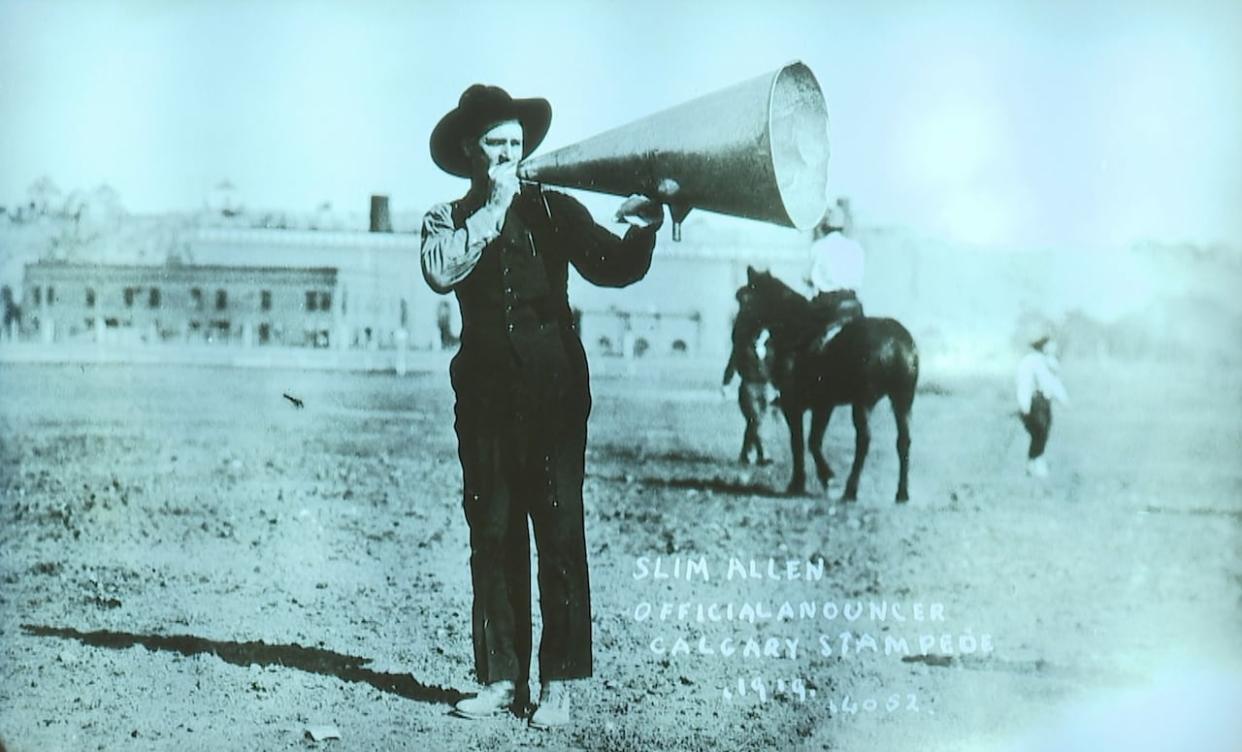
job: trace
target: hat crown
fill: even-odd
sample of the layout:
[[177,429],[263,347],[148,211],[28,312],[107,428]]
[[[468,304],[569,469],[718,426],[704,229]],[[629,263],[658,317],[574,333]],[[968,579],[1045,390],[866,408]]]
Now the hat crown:
[[459,100],[459,107],[464,110],[474,110],[501,107],[508,107],[512,102],[512,97],[503,88],[495,86],[488,86],[481,84],[473,84],[464,91]]

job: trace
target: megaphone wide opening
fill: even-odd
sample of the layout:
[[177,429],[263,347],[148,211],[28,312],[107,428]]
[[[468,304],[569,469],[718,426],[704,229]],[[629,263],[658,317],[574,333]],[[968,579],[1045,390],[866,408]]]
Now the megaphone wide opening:
[[798,229],[809,229],[822,219],[829,206],[827,178],[829,157],[828,118],[827,108],[821,89],[809,68],[801,63],[793,63],[778,72],[773,82],[769,110],[769,128],[772,163],[781,200],[792,225]]

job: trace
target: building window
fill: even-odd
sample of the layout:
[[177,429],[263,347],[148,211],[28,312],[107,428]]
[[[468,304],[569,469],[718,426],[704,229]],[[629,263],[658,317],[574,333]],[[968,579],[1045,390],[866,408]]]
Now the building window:
[[37,286],[33,288],[33,297],[35,306],[40,306],[42,302],[42,288]]
[[307,291],[305,301],[305,309],[308,311],[329,311],[331,308],[331,292]]
[[148,301],[149,308],[159,308],[161,301],[159,288],[154,288],[154,287],[149,290]]
[[271,310],[272,300],[271,290],[261,290],[261,310],[266,311]]
[[47,289],[46,297],[47,305],[51,306],[55,303],[54,288],[50,286]]
[[271,334],[271,330],[270,325],[266,323],[261,323],[258,329],[259,339],[259,344],[267,344],[270,342]]
[[216,299],[215,306],[217,310],[225,310],[228,304],[227,293],[224,289],[218,289],[216,292]]
[[191,294],[191,300],[195,310],[202,310],[204,306],[203,293],[200,288],[192,288],[190,292]]
[[127,287],[124,291],[124,302],[126,307],[132,307],[134,301],[135,293],[135,288]]
[[85,291],[85,303],[87,307],[94,307],[96,303],[96,295],[94,289],[88,287]]

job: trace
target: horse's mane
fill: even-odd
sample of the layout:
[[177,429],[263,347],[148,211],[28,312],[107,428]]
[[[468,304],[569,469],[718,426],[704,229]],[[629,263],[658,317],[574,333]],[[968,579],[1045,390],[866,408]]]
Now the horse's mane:
[[780,340],[791,346],[796,346],[815,338],[823,326],[823,321],[811,315],[811,302],[779,279],[765,272],[756,272],[751,274],[747,285],[743,289],[750,298],[752,305],[759,309],[758,318],[761,327],[769,329],[774,339]]

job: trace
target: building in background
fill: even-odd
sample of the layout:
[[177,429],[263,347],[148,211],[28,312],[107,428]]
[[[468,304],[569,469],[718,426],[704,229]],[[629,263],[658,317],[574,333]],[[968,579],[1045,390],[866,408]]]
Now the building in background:
[[24,299],[28,301],[26,317],[29,329],[44,343],[86,341],[113,344],[157,343],[328,346],[342,323],[339,302],[342,275],[334,268],[235,267],[179,264],[159,266],[76,264],[59,262],[39,262],[26,267]]
[[[431,348],[438,339],[435,315],[436,295],[424,284],[418,262],[419,236],[386,232],[335,232],[300,230],[208,228],[195,230],[189,240],[189,254],[196,265],[240,270],[249,268],[256,276],[269,267],[301,272],[319,271],[332,274],[330,287],[302,289],[298,312],[305,320],[307,329],[326,329],[326,335],[312,341],[319,346],[347,349],[352,348],[387,349],[398,347]],[[286,345],[309,344],[287,338],[279,343]]]
[[[455,297],[438,295],[423,282],[419,261],[419,234],[393,232],[386,196],[374,196],[370,208],[370,231],[316,230],[138,221],[174,235],[155,244],[170,251],[125,254],[125,247],[144,244],[142,233],[131,226],[121,235],[107,262],[94,262],[78,257],[40,260],[24,264],[21,284],[13,296],[21,321],[10,326],[22,340],[46,344],[95,343],[120,347],[171,344],[223,347],[454,350],[461,328]],[[662,233],[652,269],[642,283],[618,291],[571,282],[576,321],[586,348],[593,356],[668,357],[727,355],[737,287],[744,282],[747,263],[758,263],[795,281],[801,277],[804,253],[797,232],[775,229],[759,238],[721,231],[710,222],[688,223],[685,242],[673,243]]]
[[[238,263],[167,263],[160,265],[99,264],[42,261],[26,265],[22,293],[22,331],[30,338],[47,344],[88,340],[110,344],[164,343],[388,349],[409,342],[409,331],[419,323],[414,299],[419,294],[412,278],[399,272],[401,264],[381,257],[395,253],[392,244],[357,242],[347,250],[316,234],[290,238],[284,231],[239,231],[220,238],[214,231],[198,241],[219,242]],[[424,330],[433,322],[422,321]]]
[[111,345],[199,344],[249,346],[370,349],[432,347],[436,330],[433,293],[423,284],[417,263],[418,237],[392,234],[386,196],[372,198],[372,232],[358,232],[183,226],[166,246],[175,250],[154,263],[89,262],[81,258],[33,261],[24,265],[20,296],[7,335],[44,344],[90,342]]
[[[184,357],[197,361],[282,363],[329,359],[338,367],[390,367],[397,353],[454,351],[461,323],[454,295],[434,294],[421,277],[417,212],[390,217],[382,200],[372,204],[370,233],[363,215],[353,231],[210,224],[185,216],[131,217],[89,245],[75,242],[77,225],[56,226],[51,217],[0,226],[0,289],[4,320],[0,340],[38,343],[41,348],[94,342],[107,347],[106,360],[158,360],[167,356],[133,349],[164,345],[196,348]],[[913,333],[924,363],[934,368],[978,370],[1008,364],[1024,322],[1033,317],[1062,326],[1064,352],[1075,357],[1183,357],[1206,353],[1222,362],[1235,362],[1234,335],[1242,319],[1237,300],[1238,256],[1226,247],[1144,245],[1104,252],[1059,253],[1051,264],[1042,249],[995,249],[964,246],[894,228],[864,228],[858,233],[867,252],[868,275],[859,294],[869,315],[897,317]],[[661,231],[650,273],[639,283],[623,289],[598,288],[570,275],[570,298],[584,346],[593,358],[684,358],[725,362],[736,305],[735,292],[745,281],[748,264],[771,272],[804,295],[810,266],[809,238],[793,230],[703,214],[688,218],[682,243]],[[334,357],[350,351],[386,353],[372,360]],[[30,350],[8,356],[36,360],[63,356]]]

